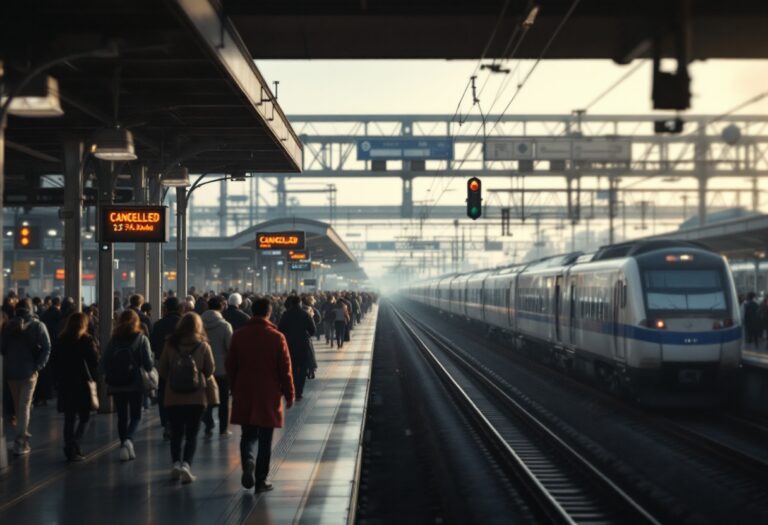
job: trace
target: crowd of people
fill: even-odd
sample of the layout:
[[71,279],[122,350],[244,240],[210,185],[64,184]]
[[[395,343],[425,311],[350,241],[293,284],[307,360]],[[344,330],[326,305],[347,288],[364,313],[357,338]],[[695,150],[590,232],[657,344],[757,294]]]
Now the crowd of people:
[[302,400],[306,381],[314,378],[318,366],[314,347],[324,339],[327,346],[340,350],[376,301],[376,294],[364,292],[257,294],[198,292],[193,287],[183,299],[166,292],[159,320],[152,322],[152,308],[141,294],[133,294],[124,301],[116,294],[109,341],[98,341],[99,310],[96,304],[78,309],[71,298],[48,297],[40,298],[19,297],[11,291],[4,299],[2,309],[2,337],[4,413],[16,428],[12,454],[22,456],[31,453],[30,419],[34,406],[41,406],[56,398],[58,410],[64,414],[64,456],[72,463],[86,459],[81,442],[93,412],[107,399],[115,408],[120,445],[118,459],[127,462],[137,458],[134,437],[145,411],[157,406],[165,440],[170,441],[171,478],[188,484],[195,480],[192,466],[201,425],[207,438],[212,438],[215,428],[223,440],[232,435],[229,424],[241,425],[242,486],[259,492],[273,488],[267,480],[273,431],[283,426],[283,410]]

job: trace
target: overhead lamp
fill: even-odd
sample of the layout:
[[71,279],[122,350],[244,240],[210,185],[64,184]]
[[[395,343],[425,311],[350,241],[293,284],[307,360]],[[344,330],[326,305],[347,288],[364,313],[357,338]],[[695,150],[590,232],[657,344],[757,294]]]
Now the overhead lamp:
[[137,159],[134,146],[134,142],[132,134],[129,130],[117,126],[110,128],[103,128],[95,133],[91,151],[96,158],[108,161],[129,161]]
[[[14,116],[27,117],[61,117],[64,113],[60,101],[58,83],[56,79],[47,75],[38,75],[26,83],[24,87],[12,98],[8,107],[8,112]],[[4,105],[7,101],[8,93],[0,97],[0,105]]]
[[241,170],[237,170],[232,172],[231,177],[230,177],[232,181],[244,181],[247,179],[245,171]]
[[190,185],[188,168],[181,166],[174,166],[163,174],[161,180],[161,185],[168,187],[189,187]]
[[528,29],[533,26],[535,22],[540,9],[538,5],[534,5],[529,12],[526,18],[522,24],[524,28]]

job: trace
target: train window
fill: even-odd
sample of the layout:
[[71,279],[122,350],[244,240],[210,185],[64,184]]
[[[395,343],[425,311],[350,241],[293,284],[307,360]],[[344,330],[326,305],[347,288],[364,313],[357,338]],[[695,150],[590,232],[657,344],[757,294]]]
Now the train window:
[[689,311],[693,310],[710,312],[727,310],[727,302],[721,273],[717,270],[649,270],[644,272],[644,281],[646,296],[646,302],[648,310],[665,311]]

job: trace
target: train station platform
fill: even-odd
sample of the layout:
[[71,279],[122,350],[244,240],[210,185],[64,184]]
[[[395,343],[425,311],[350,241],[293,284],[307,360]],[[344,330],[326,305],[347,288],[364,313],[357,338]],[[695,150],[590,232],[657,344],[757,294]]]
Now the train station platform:
[[768,368],[768,349],[754,350],[750,350],[744,349],[742,352],[742,362],[744,365],[757,367],[764,368]]
[[156,407],[146,410],[135,438],[137,460],[123,463],[118,460],[115,414],[95,415],[83,442],[86,461],[78,464],[66,464],[62,450],[63,419],[53,407],[35,408],[32,415],[32,452],[29,456],[13,459],[9,467],[0,474],[0,523],[110,524],[115,525],[142,523],[192,524],[291,523],[347,523],[355,506],[360,467],[362,436],[370,376],[377,312],[376,307],[352,332],[351,340],[340,350],[329,348],[324,341],[315,342],[318,365],[317,378],[307,382],[303,400],[287,411],[285,428],[275,431],[270,478],[274,485],[274,491],[256,495],[242,488],[239,449],[240,426],[232,426],[233,435],[228,439],[204,437],[202,430],[192,470],[198,479],[189,486],[170,481],[170,454],[168,442],[163,441]]

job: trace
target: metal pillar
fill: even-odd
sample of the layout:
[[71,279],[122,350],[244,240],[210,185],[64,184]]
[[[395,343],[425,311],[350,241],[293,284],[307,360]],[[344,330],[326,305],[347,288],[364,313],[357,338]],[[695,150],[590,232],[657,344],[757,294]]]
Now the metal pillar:
[[277,213],[279,218],[287,217],[287,195],[285,183],[285,176],[279,174],[276,179],[277,184],[276,185],[277,196],[278,200],[277,205]]
[[401,214],[401,218],[412,218],[413,216],[412,178],[403,176],[402,179],[402,195]]
[[[113,318],[114,314],[113,275],[114,253],[113,244],[99,242],[98,271],[98,302],[99,314],[98,335],[101,347],[105,348],[111,336]],[[97,182],[98,190],[97,205],[99,210],[98,217],[102,207],[112,204],[115,177],[112,163],[97,160]],[[107,413],[113,411],[104,381],[99,383],[100,413]],[[98,220],[97,228],[101,227]],[[102,232],[98,231],[99,239]]]
[[[154,322],[158,320],[161,314],[162,290],[162,264],[163,244],[159,243],[150,243],[148,247],[147,269],[148,279],[146,293],[146,299],[153,307],[151,313],[151,320]],[[161,204],[162,194],[162,187],[160,181],[160,177],[158,173],[153,173],[148,176],[149,204]]]
[[614,228],[615,206],[616,201],[615,188],[615,179],[611,176],[609,179],[609,223],[609,235],[608,244],[610,245],[614,244]]
[[758,178],[753,176],[752,181],[752,210],[757,212],[759,207],[759,193]]
[[177,294],[180,299],[184,298],[187,294],[187,222],[186,218],[187,200],[187,187],[176,187],[177,205]]
[[[3,196],[4,176],[4,152],[5,148],[4,141],[4,135],[6,122],[5,116],[0,115],[0,196]],[[7,447],[4,429],[4,417],[0,417],[0,469],[5,469],[8,465]],[[4,377],[4,357],[0,356],[0,378]],[[0,279],[0,297],[4,297],[4,279]],[[0,406],[4,406],[3,401],[4,388],[0,388]],[[3,243],[0,243],[0,263],[3,263]],[[3,214],[0,212],[0,231],[2,231]]]
[[[147,284],[147,267],[148,243],[135,243],[135,291],[144,295],[146,300],[153,306],[153,310],[157,309],[159,305],[151,303],[147,297],[148,293]],[[133,175],[134,195],[134,203],[141,205],[146,204],[146,166],[138,166]]]
[[63,250],[64,254],[64,296],[72,298],[76,309],[80,312],[82,300],[82,235],[83,163],[84,146],[82,140],[65,140],[64,145],[64,204],[60,211],[60,217],[64,222]]
[[694,157],[695,165],[694,169],[698,182],[698,210],[699,226],[703,226],[706,222],[707,212],[707,203],[706,205],[708,171],[706,163],[707,159],[706,124],[701,122],[698,129],[699,140],[694,143]]
[[227,235],[227,201],[228,197],[227,192],[227,184],[225,179],[220,182],[219,216],[219,234],[221,238],[225,238]]

